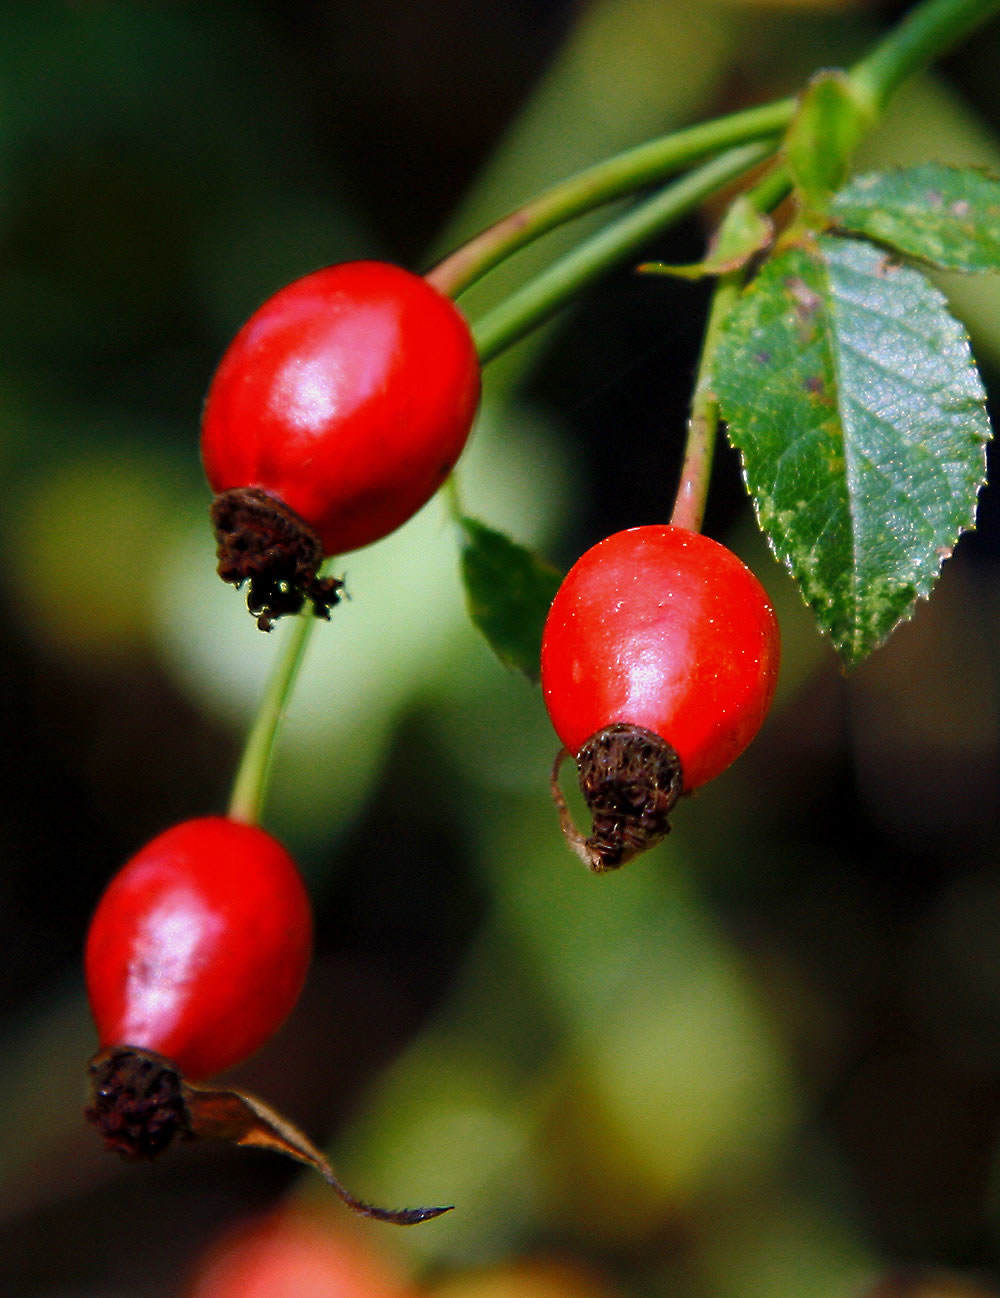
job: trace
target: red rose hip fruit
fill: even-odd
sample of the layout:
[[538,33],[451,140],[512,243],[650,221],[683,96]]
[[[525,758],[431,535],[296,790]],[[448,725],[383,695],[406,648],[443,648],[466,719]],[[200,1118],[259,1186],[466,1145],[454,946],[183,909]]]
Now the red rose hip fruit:
[[110,882],[91,921],[85,952],[86,983],[101,1046],[136,1046],[169,1057],[189,1079],[206,1078],[246,1058],[274,1033],[294,1006],[303,985],[311,953],[311,907],[299,872],[285,849],[262,829],[219,816],[184,821],[159,835],[138,852]]
[[198,1081],[243,1060],[278,1029],[299,996],[311,955],[312,919],[307,894],[294,862],[282,846],[262,829],[223,817],[207,817],[179,823],[147,844],[113,877],[91,920],[85,951],[86,984],[101,1046],[89,1066],[93,1099],[86,1112],[108,1147],[128,1157],[154,1157],[176,1137],[217,1138],[279,1151],[317,1169],[347,1206],[363,1215],[403,1225],[432,1219],[448,1208],[384,1209],[356,1197],[340,1182],[322,1153],[291,1123],[254,1096]]
[[555,730],[577,762],[582,790],[594,817],[594,834],[584,842],[568,828],[568,814],[553,782],[564,825],[575,847],[595,870],[614,868],[667,833],[667,816],[676,799],[718,775],[740,754],[760,728],[773,696],[780,658],[780,637],[774,612],[760,582],[730,550],[703,535],[669,525],[654,525],[622,531],[598,543],[576,562],[556,594],[544,628],[541,659],[542,693]]
[[321,616],[337,599],[340,582],[315,576],[322,557],[362,547],[390,533],[418,510],[444,481],[463,449],[475,415],[481,385],[478,360],[469,327],[455,305],[422,277],[390,264],[364,260],[325,268],[292,282],[264,303],[239,331],[223,357],[208,391],[202,422],[202,457],[209,483],[217,495],[213,507],[221,577],[237,585],[250,581],[248,602],[264,630],[282,613],[297,612],[307,598]]
[[261,829],[220,817],[188,820],[162,833],[137,853],[110,882],[92,917],[85,948],[85,978],[101,1049],[90,1065],[95,1100],[88,1113],[110,1147],[128,1155],[151,1156],[168,1144],[177,1131],[190,1132],[185,1088],[189,1080],[210,1076],[244,1059],[273,1034],[294,1006],[304,981],[311,953],[312,924],[310,904],[296,866],[283,847]]

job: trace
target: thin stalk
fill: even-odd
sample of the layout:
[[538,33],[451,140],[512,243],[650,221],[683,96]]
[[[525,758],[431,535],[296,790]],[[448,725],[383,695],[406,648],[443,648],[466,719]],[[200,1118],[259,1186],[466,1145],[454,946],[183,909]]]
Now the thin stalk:
[[454,297],[503,260],[553,228],[605,204],[654,185],[709,156],[743,143],[778,136],[788,125],[794,113],[796,99],[788,98],[673,132],[594,165],[557,184],[485,230],[442,260],[425,276],[441,291]]
[[313,627],[319,619],[303,612],[292,620],[287,632],[287,640],[276,662],[247,738],[232,790],[228,812],[229,818],[252,825],[259,822],[271,770],[275,742]]
[[[444,293],[457,296],[503,260],[547,232],[602,205],[652,185],[710,155],[749,141],[762,139],[782,133],[794,117],[798,99],[790,97],[670,133],[594,165],[557,184],[492,225],[443,259],[426,276]],[[849,73],[855,87],[870,103],[873,115],[878,117],[901,82],[953,46],[1000,10],[1000,0],[927,0],[904,17]]]
[[547,319],[587,285],[624,258],[640,249],[649,238],[698,206],[701,202],[766,158],[773,151],[774,141],[763,141],[727,151],[654,195],[552,264],[472,327],[481,362],[487,362]]
[[[851,71],[851,79],[872,106],[874,116],[880,114],[901,82],[1000,9],[1000,0],[930,0],[907,17]],[[693,393],[683,462],[670,523],[698,532],[703,520],[719,422],[719,412],[713,389],[714,354],[722,326],[740,293],[739,275],[721,276],[712,299]],[[790,189],[790,179],[784,166],[772,171],[749,197],[760,211],[772,210]]]
[[673,525],[700,532],[704,515],[719,423],[719,412],[713,384],[715,350],[725,320],[740,294],[743,276],[737,272],[719,277],[713,295],[699,362],[698,373],[692,396],[683,463],[670,521]]
[[1000,11],[1000,0],[928,0],[912,9],[879,43],[849,71],[854,87],[868,99],[875,114],[881,114],[892,95],[904,80],[926,66]]
[[464,514],[456,473],[454,471],[449,474],[442,488],[444,502],[449,518],[453,523],[460,524]]
[[[739,298],[744,280],[744,272],[736,271],[719,277],[711,301],[692,398],[682,465],[670,522],[693,531],[700,531],[703,521],[720,421],[718,405],[714,389],[715,354],[725,321]],[[791,183],[786,167],[777,166],[758,181],[746,195],[746,200],[762,214],[772,211],[790,191]]]
[[788,169],[783,165],[777,165],[759,180],[746,195],[748,201],[761,213],[766,214],[772,212],[792,190],[792,184]]
[[[474,330],[481,361],[485,363],[547,319],[581,289],[656,234],[771,153],[793,117],[797,100],[789,98],[669,134],[584,170],[527,203],[445,258],[426,277],[442,291],[454,297],[514,252],[555,227],[612,200],[635,193],[712,154],[718,155],[644,202],[549,267],[482,319]],[[850,71],[851,80],[877,117],[901,83],[1000,11],[1000,0],[923,0]],[[263,804],[277,734],[315,619],[302,615],[294,621],[250,731],[233,788],[229,814],[235,819],[256,824]],[[732,301],[734,282],[728,275],[721,280],[713,299],[692,406],[688,444],[672,520],[700,526],[718,421],[710,384],[715,341]],[[788,173],[779,167],[755,191],[763,211],[772,208],[789,189]]]

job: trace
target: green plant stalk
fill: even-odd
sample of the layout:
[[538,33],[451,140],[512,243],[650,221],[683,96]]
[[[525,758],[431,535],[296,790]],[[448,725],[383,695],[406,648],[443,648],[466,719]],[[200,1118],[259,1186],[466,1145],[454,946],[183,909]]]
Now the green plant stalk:
[[[908,15],[891,33],[851,70],[850,78],[874,118],[883,112],[890,97],[903,80],[1000,9],[1000,0],[931,0]],[[711,303],[693,394],[682,466],[670,522],[694,531],[700,530],[704,515],[719,424],[718,406],[713,391],[714,352],[725,320],[740,294],[740,275],[721,276]],[[792,186],[786,169],[778,166],[748,196],[760,212],[772,210]]]
[[448,476],[442,487],[443,498],[446,510],[450,519],[453,523],[460,524],[464,515],[464,511],[462,507],[457,475],[453,471]]
[[704,200],[766,158],[775,149],[773,140],[746,145],[726,152],[669,185],[552,264],[472,327],[481,362],[486,363],[547,319],[597,277],[643,246],[649,238],[701,204]]
[[[704,517],[720,421],[717,401],[714,392],[714,355],[726,318],[737,302],[743,285],[743,274],[736,272],[719,277],[711,303],[700,355],[685,439],[684,455],[670,519],[671,524],[700,532]],[[745,196],[761,214],[773,211],[793,188],[787,167],[778,164]]]
[[228,811],[229,818],[251,825],[259,823],[270,775],[277,735],[313,628],[319,619],[306,612],[292,619],[287,632],[288,639],[282,647],[247,737],[233,786]]
[[[741,270],[719,276],[711,302],[693,391],[682,465],[670,520],[673,525],[700,532],[704,516],[720,420],[714,389],[714,357],[725,321],[740,296],[745,276]],[[791,183],[786,167],[778,166],[762,178],[745,197],[761,213],[772,211],[790,191]]]
[[868,100],[875,116],[882,112],[892,95],[906,78],[925,67],[1000,11],[1000,0],[927,0],[914,8],[865,56],[848,73],[855,89]]
[[[564,257],[489,315],[473,331],[482,364],[542,322],[584,286],[654,234],[700,204],[706,198],[768,156],[775,144],[771,141],[747,145],[729,151],[667,187]],[[279,658],[249,732],[233,786],[228,813],[231,818],[251,824],[258,823],[265,798],[277,735],[316,618],[300,613],[289,629],[289,640]],[[453,511],[458,508],[457,486],[450,500]]]
[[719,277],[713,294],[699,361],[698,373],[692,397],[683,462],[670,520],[672,525],[698,532],[701,528],[705,510],[719,423],[718,405],[713,388],[713,366],[715,349],[725,320],[740,294],[743,280],[742,273],[734,272]]
[[[733,149],[670,186],[536,276],[473,328],[483,363],[538,326],[592,280],[654,234],[728,181],[708,185],[708,192],[690,202],[687,186],[698,187],[716,164],[723,168],[742,151]],[[851,70],[850,77],[876,118],[902,81],[1000,10],[1000,0],[930,0],[915,10]],[[714,350],[723,322],[739,293],[725,276],[713,301],[692,401],[685,455],[671,521],[698,531],[703,519],[718,423],[710,378]],[[751,195],[759,211],[772,210],[791,188],[786,168],[778,166]],[[491,229],[498,236],[511,218]]]
[[[777,136],[789,126],[797,106],[797,97],[787,98],[690,127],[645,143],[581,171],[518,208],[450,254],[427,273],[428,280],[445,293],[456,296],[498,264],[545,233],[612,200],[632,194],[704,158],[741,143]],[[901,83],[1000,11],[1000,0],[927,0],[909,13],[870,52],[855,64],[848,75],[860,97],[865,100],[874,121]]]
[[[427,276],[442,291],[455,296],[496,265],[540,235],[611,200],[631,194],[704,157],[742,141],[758,141],[728,151],[666,188],[538,275],[488,315],[474,329],[481,360],[484,364],[543,322],[597,276],[775,149],[776,137],[792,120],[797,100],[791,98],[677,132],[628,151],[577,174],[501,220],[439,263]],[[851,81],[876,118],[900,84],[1000,11],[1000,0],[926,0],[912,11],[850,71]],[[315,619],[301,615],[295,620],[248,735],[234,784],[229,811],[233,818],[256,824],[265,797],[276,738]],[[702,445],[689,441],[679,492],[691,497],[680,513],[699,520],[704,507],[695,503],[708,482],[718,418],[711,410],[710,377],[714,344],[731,303],[729,286],[720,285],[714,298],[693,401],[691,422]],[[789,188],[787,173],[777,168],[755,191],[763,211],[772,208]]]
[[458,295],[502,261],[547,232],[598,207],[661,182],[673,174],[722,151],[744,143],[780,136],[791,120],[797,103],[794,96],[686,128],[640,145],[582,171],[552,187],[495,223],[443,259],[425,277],[450,297]]

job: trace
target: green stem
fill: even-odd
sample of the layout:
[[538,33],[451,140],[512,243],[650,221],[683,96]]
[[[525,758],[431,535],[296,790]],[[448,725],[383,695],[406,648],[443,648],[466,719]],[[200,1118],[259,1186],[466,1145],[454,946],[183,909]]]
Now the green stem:
[[[640,146],[590,168],[556,186],[492,226],[438,264],[426,277],[444,293],[458,294],[507,257],[551,229],[612,200],[632,194],[712,154],[719,155],[656,194],[549,267],[488,314],[474,329],[480,359],[485,363],[548,318],[582,288],[660,231],[771,153],[794,115],[797,100],[790,98],[682,130]],[[927,0],[915,8],[850,72],[852,82],[877,118],[900,83],[1000,11],[1000,0]],[[276,737],[316,619],[303,615],[294,621],[248,736],[228,808],[231,818],[256,824],[266,791]],[[722,277],[714,295],[692,403],[687,447],[672,522],[701,527],[718,422],[711,381],[715,343],[736,291],[736,277]],[[778,167],[753,191],[761,211],[772,208],[789,188],[787,172]]]
[[[704,516],[720,419],[714,388],[715,354],[726,319],[739,298],[745,277],[741,270],[719,276],[712,298],[698,365],[697,375],[693,391],[682,466],[670,523],[694,531],[700,531]],[[760,213],[771,212],[782,200],[792,187],[786,167],[777,166],[760,179],[746,195],[746,200]]]
[[892,95],[902,82],[958,43],[972,31],[1000,11],[1000,0],[928,0],[914,8],[864,57],[851,69],[850,76],[855,88],[868,99],[875,114],[881,114]]
[[767,157],[774,147],[773,142],[761,142],[730,150],[668,186],[552,264],[472,327],[481,361],[485,363],[550,317],[580,290],[625,257],[641,248],[653,235],[698,206],[702,201]]
[[743,277],[739,272],[720,276],[714,290],[699,361],[698,373],[692,396],[683,463],[670,522],[676,526],[699,532],[703,520],[719,423],[719,412],[713,386],[714,356],[723,323],[739,296]]
[[457,476],[453,470],[449,475],[442,487],[443,499],[449,517],[453,523],[460,523],[464,513],[462,506]]
[[650,186],[711,155],[743,143],[778,136],[792,120],[796,101],[792,97],[686,128],[645,143],[588,168],[549,189],[474,237],[439,263],[426,276],[441,291],[453,297],[463,291],[501,261],[553,228],[607,203]]
[[[794,116],[798,100],[791,97],[686,128],[643,144],[586,169],[549,189],[471,239],[429,271],[426,278],[447,295],[457,296],[503,260],[552,229],[609,202],[640,190],[706,157],[745,142],[773,137],[784,131]],[[904,17],[871,52],[856,63],[850,74],[856,90],[869,101],[873,118],[878,116],[902,81],[954,45],[1000,10],[1000,0],[927,0]]]
[[[1000,9],[1000,0],[931,0],[908,15],[873,51],[855,65],[850,78],[873,108],[873,117],[882,112],[899,83]],[[704,515],[719,422],[718,408],[713,389],[714,354],[724,321],[739,295],[742,278],[736,274],[720,277],[711,304],[692,400],[681,473],[670,523],[699,531]],[[786,167],[776,167],[748,196],[760,212],[771,211],[792,187]]]
[[747,195],[747,200],[762,214],[771,213],[791,191],[792,184],[788,169],[783,165],[777,165],[759,180]]
[[267,789],[276,739],[308,642],[310,634],[318,619],[304,612],[292,620],[287,632],[288,639],[282,648],[247,738],[232,790],[228,812],[229,818],[249,824],[258,823]]

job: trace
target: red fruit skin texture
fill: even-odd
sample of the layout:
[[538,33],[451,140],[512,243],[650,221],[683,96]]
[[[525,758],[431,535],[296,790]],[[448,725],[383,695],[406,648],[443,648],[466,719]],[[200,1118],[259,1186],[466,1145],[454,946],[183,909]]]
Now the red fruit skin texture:
[[360,261],[324,268],[289,284],[261,306],[234,337],[212,381],[203,411],[201,457],[213,491],[255,486],[280,498],[313,528],[329,555],[356,549],[387,535],[414,514],[442,484],[462,451],[475,416],[480,390],[480,366],[468,325],[452,302],[419,276],[387,263]]
[[311,956],[312,923],[310,902],[296,866],[286,850],[263,830],[221,817],[206,817],[180,823],[149,842],[112,878],[91,920],[85,951],[86,984],[101,1048],[122,1045],[152,1050],[166,1056],[190,1079],[206,1078],[244,1059],[273,1034],[296,1003]]
[[652,525],[617,532],[588,550],[571,569],[553,600],[544,630],[541,660],[542,691],[553,726],[566,748],[574,755],[595,732],[620,722],[651,730],[674,748],[681,762],[685,792],[699,787],[726,769],[760,729],[773,695],[780,661],[780,638],[774,611],[760,582],[732,552],[708,537],[669,525]]

